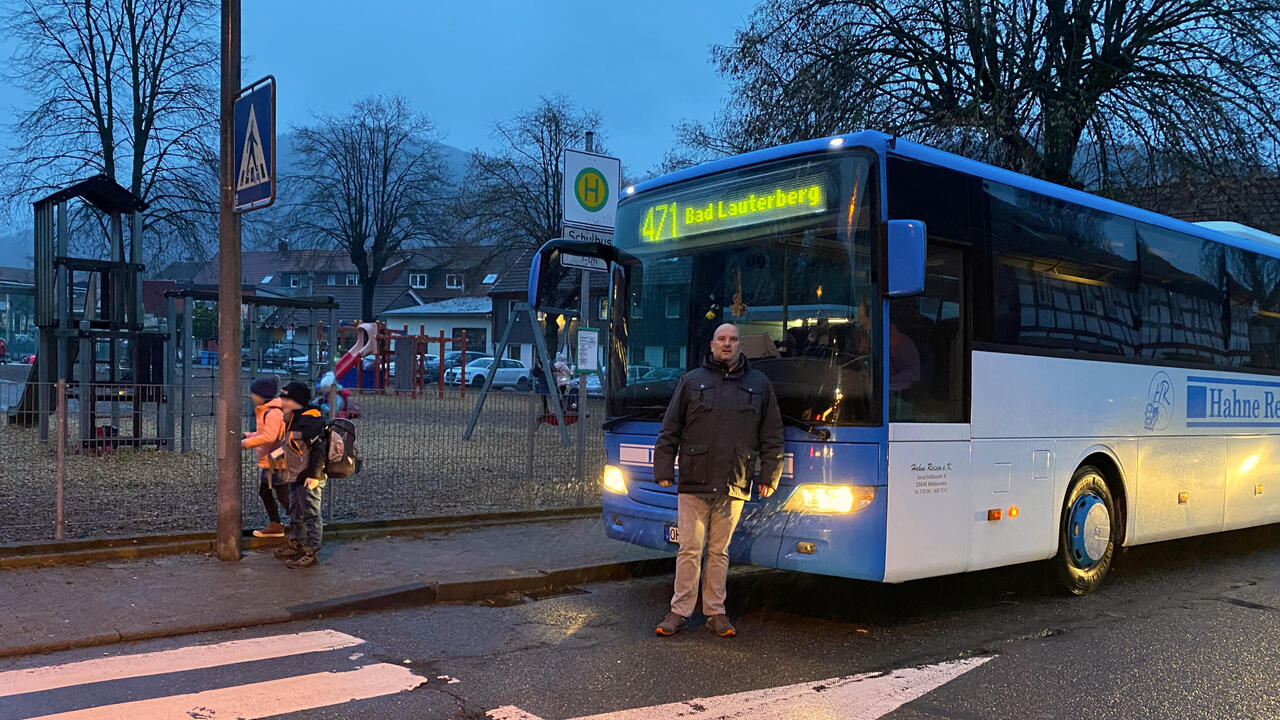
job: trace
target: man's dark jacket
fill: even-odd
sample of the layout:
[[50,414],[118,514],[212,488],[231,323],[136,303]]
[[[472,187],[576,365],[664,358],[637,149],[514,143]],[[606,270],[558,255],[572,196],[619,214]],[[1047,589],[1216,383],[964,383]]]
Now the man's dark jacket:
[[691,370],[682,377],[667,408],[654,450],[654,481],[671,481],[675,478],[674,463],[678,450],[680,470],[678,492],[708,495],[726,495],[735,499],[749,499],[757,457],[760,461],[759,484],[775,487],[781,475],[784,444],[782,423],[776,397],[769,381],[763,373],[751,369],[745,356],[740,355],[737,365],[732,369],[708,355],[702,367]]

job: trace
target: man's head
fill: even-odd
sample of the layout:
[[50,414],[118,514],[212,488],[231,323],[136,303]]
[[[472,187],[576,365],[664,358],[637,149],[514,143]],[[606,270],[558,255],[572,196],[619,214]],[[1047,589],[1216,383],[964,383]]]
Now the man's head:
[[729,322],[721,325],[716,329],[710,344],[712,358],[729,366],[734,366],[740,354],[740,336],[738,328]]
[[297,382],[290,382],[283,390],[280,395],[281,404],[286,411],[293,412],[305,406],[310,402],[311,394],[310,390],[305,384]]

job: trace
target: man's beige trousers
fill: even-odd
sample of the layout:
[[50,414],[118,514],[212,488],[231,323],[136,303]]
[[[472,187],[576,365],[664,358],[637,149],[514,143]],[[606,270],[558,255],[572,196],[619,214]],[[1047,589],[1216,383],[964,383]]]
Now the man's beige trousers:
[[[679,550],[677,555],[674,593],[671,603],[671,611],[688,618],[693,612],[697,597],[700,569],[702,577],[702,611],[707,616],[725,613],[726,580],[729,563],[728,547],[742,511],[743,501],[720,496],[708,501],[692,494],[680,493],[678,497],[678,518]],[[702,561],[704,550],[706,554],[705,568]]]

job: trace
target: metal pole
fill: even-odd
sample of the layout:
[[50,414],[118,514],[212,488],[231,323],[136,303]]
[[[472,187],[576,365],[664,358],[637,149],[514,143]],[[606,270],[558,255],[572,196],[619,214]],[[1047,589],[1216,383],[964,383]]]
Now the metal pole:
[[[576,478],[579,483],[585,483],[586,399],[586,375],[581,372],[583,358],[579,355],[577,359],[577,365],[579,370],[578,383],[577,413],[578,417],[577,428]],[[587,326],[590,305],[589,288],[589,272],[585,270],[580,270],[581,282],[580,312],[577,333],[581,334],[583,327]]]
[[217,553],[221,560],[240,560],[241,547],[240,449],[241,402],[240,380],[241,310],[242,302],[240,234],[238,220],[234,212],[234,151],[233,147],[234,103],[240,80],[240,0],[222,0],[221,29],[221,140],[219,234],[219,354],[217,416],[217,465],[218,471],[217,502]]
[[79,325],[79,391],[79,433],[81,441],[80,448],[93,447],[92,441],[96,432],[97,389],[95,385],[95,371],[93,359],[96,347],[91,338],[89,320],[80,320]]
[[190,401],[190,392],[189,383],[197,356],[200,351],[198,342],[193,339],[193,313],[195,300],[189,297],[183,297],[183,325],[181,338],[183,357],[179,404],[179,408],[181,415],[181,451],[185,453],[191,450],[192,405]]
[[161,424],[164,434],[162,439],[165,449],[172,451],[176,449],[175,437],[174,406],[176,399],[174,391],[177,386],[177,360],[180,345],[179,340],[181,336],[177,324],[176,299],[170,296],[167,300],[166,322],[169,336],[165,351],[164,374],[161,381],[161,387],[156,390],[156,399],[158,404],[162,404],[162,415]]
[[[66,475],[66,449],[68,418],[67,413],[67,384],[65,379],[60,378],[57,382],[56,389],[58,400],[57,408],[56,471],[55,524],[55,540],[63,540],[64,532],[64,520],[63,493]],[[43,387],[40,392],[45,392]]]
[[[579,372],[578,383],[578,408],[576,466],[576,479],[580,486],[585,483],[586,402],[587,398],[586,375]],[[590,310],[589,271],[580,269],[581,282],[578,332],[580,336],[583,327],[587,327]],[[594,132],[587,131],[585,142],[587,152],[594,152]],[[583,363],[583,358],[579,356],[576,361],[580,372]]]

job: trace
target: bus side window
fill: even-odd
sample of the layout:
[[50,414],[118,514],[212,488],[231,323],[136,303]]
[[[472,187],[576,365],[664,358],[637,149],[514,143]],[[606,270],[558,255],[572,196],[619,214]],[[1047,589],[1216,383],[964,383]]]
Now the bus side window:
[[924,294],[918,296],[891,300],[888,334],[889,356],[889,422],[966,422],[968,414],[965,389],[967,381],[963,309],[965,287],[964,250],[931,242],[928,252]]

